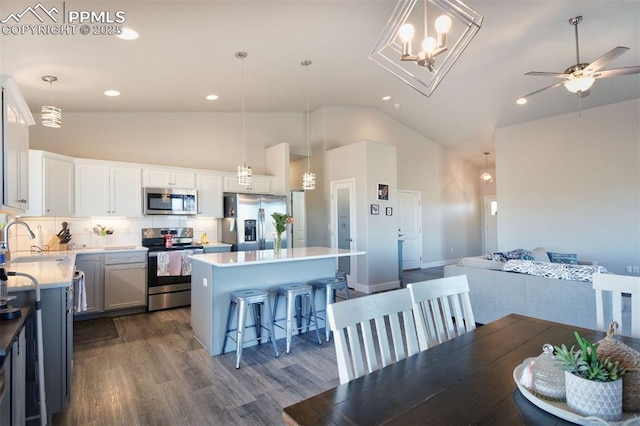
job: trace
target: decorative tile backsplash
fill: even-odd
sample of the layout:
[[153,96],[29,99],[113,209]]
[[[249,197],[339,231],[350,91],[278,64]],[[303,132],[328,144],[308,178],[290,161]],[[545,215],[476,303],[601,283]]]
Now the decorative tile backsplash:
[[[9,231],[9,242],[11,251],[28,251],[41,240],[44,246],[62,230],[62,222],[67,222],[69,231],[72,236],[69,245],[69,249],[90,248],[100,248],[106,246],[129,245],[141,245],[141,229],[152,227],[192,227],[194,231],[194,240],[199,241],[202,234],[206,233],[210,242],[220,241],[219,228],[220,219],[208,218],[190,218],[186,216],[147,216],[139,218],[78,218],[20,217],[19,219],[27,223],[36,235],[36,239],[29,239],[25,228],[21,226],[13,226]],[[92,229],[100,226],[113,229],[113,234],[105,236],[98,236]],[[11,221],[16,218],[8,216],[5,220]]]

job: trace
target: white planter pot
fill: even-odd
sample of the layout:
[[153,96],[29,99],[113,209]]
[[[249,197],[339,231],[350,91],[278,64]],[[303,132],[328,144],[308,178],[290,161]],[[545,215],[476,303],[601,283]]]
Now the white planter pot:
[[587,380],[565,371],[565,379],[567,404],[572,411],[584,416],[594,416],[607,421],[619,421],[622,417],[622,378],[612,382],[602,382]]

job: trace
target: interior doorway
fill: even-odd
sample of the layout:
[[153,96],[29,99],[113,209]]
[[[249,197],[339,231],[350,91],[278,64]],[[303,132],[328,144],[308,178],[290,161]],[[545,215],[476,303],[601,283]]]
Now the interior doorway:
[[498,205],[496,196],[485,196],[485,203],[484,213],[485,221],[485,254],[490,253],[498,252],[498,230],[497,232]]
[[422,243],[421,220],[422,216],[421,205],[421,193],[418,191],[397,190],[400,223],[399,221],[398,238],[403,241],[402,246],[402,270],[421,268],[422,258]]
[[305,192],[301,190],[297,191],[291,191],[291,215],[293,216],[294,220],[292,228],[291,247],[306,247],[307,244],[306,239],[306,215]]
[[[356,241],[355,216],[356,212],[355,191],[355,180],[349,179],[347,180],[333,181],[330,183],[331,203],[331,243],[332,247],[346,249],[355,249],[357,246]],[[357,281],[356,274],[355,256],[337,257],[337,270],[346,273],[349,282],[354,286]]]

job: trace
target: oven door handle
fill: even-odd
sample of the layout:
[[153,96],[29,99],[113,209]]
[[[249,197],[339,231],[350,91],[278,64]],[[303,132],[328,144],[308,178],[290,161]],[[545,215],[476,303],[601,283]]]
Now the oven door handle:
[[[168,252],[170,251],[160,251],[158,252],[150,252],[148,253],[148,257],[157,257],[158,255],[158,253]],[[194,254],[200,254],[204,253],[204,250],[202,249],[193,249]],[[181,251],[179,250],[171,250],[174,251]],[[186,249],[189,250],[191,249]]]

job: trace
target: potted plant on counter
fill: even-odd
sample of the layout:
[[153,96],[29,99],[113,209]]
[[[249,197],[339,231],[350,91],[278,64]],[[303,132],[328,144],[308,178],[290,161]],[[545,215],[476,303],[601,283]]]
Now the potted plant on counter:
[[622,377],[624,370],[617,361],[613,361],[609,358],[598,358],[597,351],[598,343],[593,344],[576,332],[573,332],[580,347],[577,351],[573,345],[569,350],[564,344],[555,347],[555,357],[558,362],[557,366],[565,370],[565,379],[567,404],[572,411],[584,416],[594,416],[607,421],[617,421],[622,419]]

